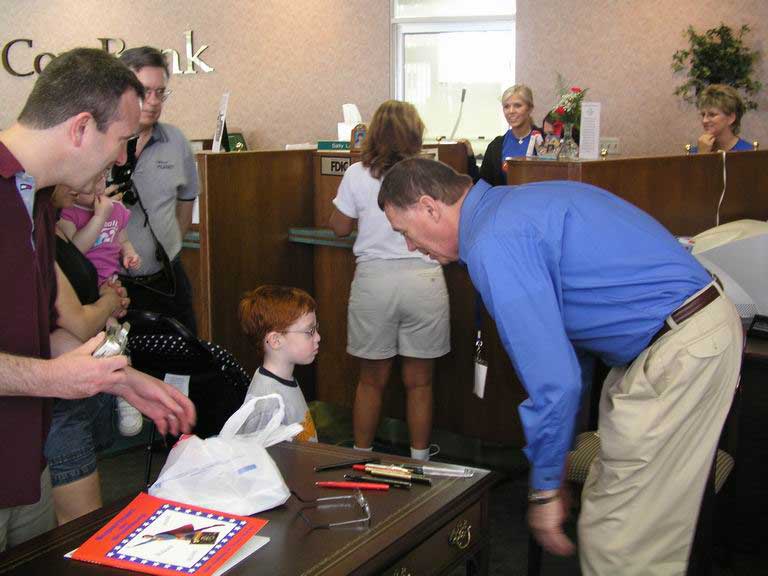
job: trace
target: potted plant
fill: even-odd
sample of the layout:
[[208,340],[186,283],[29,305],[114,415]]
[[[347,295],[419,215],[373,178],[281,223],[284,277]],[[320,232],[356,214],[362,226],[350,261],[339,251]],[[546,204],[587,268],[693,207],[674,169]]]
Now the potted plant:
[[757,102],[751,97],[757,94],[762,87],[761,82],[751,78],[755,63],[760,56],[759,50],[751,51],[745,43],[745,37],[750,31],[749,26],[743,24],[736,35],[728,25],[721,24],[719,27],[710,29],[702,34],[697,33],[691,25],[684,33],[689,43],[688,48],[679,50],[674,53],[672,67],[675,72],[687,71],[688,80],[676,88],[674,93],[682,97],[684,101],[695,104],[700,90],[711,84],[726,84],[744,92],[744,102],[747,109],[757,109]]

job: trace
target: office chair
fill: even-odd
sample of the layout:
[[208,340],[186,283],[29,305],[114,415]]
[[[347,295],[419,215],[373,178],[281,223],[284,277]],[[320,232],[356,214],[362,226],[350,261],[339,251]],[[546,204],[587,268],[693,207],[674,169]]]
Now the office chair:
[[[700,558],[701,554],[708,553],[708,543],[698,542],[700,538],[710,539],[712,527],[711,517],[712,513],[711,504],[712,497],[720,491],[734,467],[734,459],[724,450],[718,449],[705,492],[703,505],[696,530],[696,540],[693,545],[690,564],[702,567],[708,563]],[[568,455],[566,478],[569,482],[580,485],[584,484],[592,462],[596,458],[600,448],[600,439],[597,431],[588,431],[580,434],[576,437],[574,448]],[[541,572],[542,549],[533,536],[529,534],[527,576],[539,576]],[[689,568],[689,573],[701,574],[700,569],[692,573]]]
[[[177,320],[163,315],[142,311],[130,314],[131,330],[128,344],[132,365],[137,369],[164,381],[168,375],[174,375],[183,379],[188,378],[188,395],[195,405],[197,412],[197,422],[194,433],[202,438],[217,434],[230,415],[242,405],[251,379],[231,353],[220,346],[197,338]],[[157,430],[151,423],[150,436],[146,449],[145,472],[145,484],[149,486],[150,480],[153,447]]]

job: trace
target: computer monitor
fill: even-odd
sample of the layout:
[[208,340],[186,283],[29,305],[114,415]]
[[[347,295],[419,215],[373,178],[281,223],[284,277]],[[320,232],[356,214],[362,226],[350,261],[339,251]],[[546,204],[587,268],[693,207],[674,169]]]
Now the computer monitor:
[[693,245],[692,253],[701,263],[707,269],[718,277],[722,284],[725,292],[734,303],[741,317],[750,320],[755,314],[768,315],[768,223],[755,220],[741,220],[719,226],[703,232],[692,239]]

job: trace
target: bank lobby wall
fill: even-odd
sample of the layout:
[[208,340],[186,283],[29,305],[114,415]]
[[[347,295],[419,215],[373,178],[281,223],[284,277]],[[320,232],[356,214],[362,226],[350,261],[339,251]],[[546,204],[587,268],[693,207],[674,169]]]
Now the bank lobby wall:
[[[228,126],[244,133],[250,149],[278,149],[288,143],[311,142],[334,137],[343,103],[356,102],[364,119],[369,119],[378,105],[390,96],[390,3],[386,0],[259,0],[212,2],[208,0],[140,0],[106,3],[95,0],[3,0],[0,28],[0,48],[17,39],[31,39],[32,47],[18,42],[9,48],[9,63],[20,73],[31,71],[36,54],[58,53],[80,45],[100,47],[99,38],[123,39],[129,48],[146,44],[179,51],[181,68],[187,68],[185,31],[193,30],[192,55],[204,45],[209,45],[198,57],[216,71],[174,76],[171,83],[174,93],[164,112],[164,119],[177,125],[192,139],[211,138],[221,93],[231,91]],[[557,72],[570,83],[589,88],[589,98],[603,103],[602,135],[618,137],[623,155],[679,154],[684,144],[695,139],[700,129],[696,111],[673,95],[673,88],[684,81],[670,69],[672,53],[686,45],[682,32],[691,24],[700,32],[724,23],[737,30],[743,23],[753,28],[747,39],[749,46],[766,54],[768,4],[762,0],[701,0],[616,2],[612,0],[517,0],[516,78],[534,89],[537,121],[554,103]],[[9,125],[19,112],[36,76],[14,77],[0,67],[0,127]],[[762,111],[750,112],[743,121],[743,134],[750,140],[768,142],[768,123],[765,111],[768,104],[765,93],[757,99]],[[758,63],[754,77],[768,86],[768,68],[765,57]]]

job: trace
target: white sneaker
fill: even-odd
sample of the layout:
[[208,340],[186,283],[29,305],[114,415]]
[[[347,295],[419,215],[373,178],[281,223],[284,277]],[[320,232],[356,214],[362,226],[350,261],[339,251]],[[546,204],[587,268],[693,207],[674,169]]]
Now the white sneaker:
[[141,413],[129,403],[121,397],[117,397],[118,427],[120,433],[124,436],[135,436],[141,432],[143,425],[143,418]]

